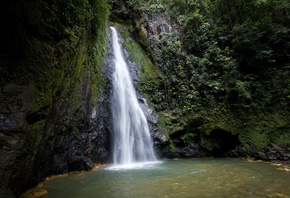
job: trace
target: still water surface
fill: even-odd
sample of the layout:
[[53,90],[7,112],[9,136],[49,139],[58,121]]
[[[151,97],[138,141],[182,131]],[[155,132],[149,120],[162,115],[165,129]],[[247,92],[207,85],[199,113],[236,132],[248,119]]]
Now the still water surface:
[[250,162],[238,159],[183,159],[181,160],[169,160],[161,161],[128,167],[98,167],[96,171],[85,173],[75,173],[65,177],[57,178],[45,182],[42,188],[49,192],[45,195],[41,197],[46,198],[61,198],[65,197],[76,198],[119,198],[168,197],[194,197],[198,198],[209,197],[221,197],[226,198],[241,197],[290,197],[290,173],[275,170],[276,167],[268,164],[255,162]]

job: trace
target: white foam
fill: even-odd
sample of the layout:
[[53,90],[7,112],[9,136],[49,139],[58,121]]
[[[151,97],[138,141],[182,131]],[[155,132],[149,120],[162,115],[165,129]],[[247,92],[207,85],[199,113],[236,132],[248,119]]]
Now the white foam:
[[105,168],[107,170],[111,170],[115,171],[124,170],[141,169],[152,169],[156,167],[155,165],[163,164],[163,161],[151,161],[149,162],[132,163],[130,164],[114,164]]

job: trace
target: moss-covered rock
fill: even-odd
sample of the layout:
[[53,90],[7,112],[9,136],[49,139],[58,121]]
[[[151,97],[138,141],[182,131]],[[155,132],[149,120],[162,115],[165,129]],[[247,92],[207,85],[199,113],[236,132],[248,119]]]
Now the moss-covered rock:
[[[0,104],[0,140],[1,144],[0,153],[0,185],[12,190],[17,196],[26,189],[35,185],[50,174],[61,174],[72,170],[89,169],[93,167],[93,163],[106,163],[109,159],[109,143],[108,136],[104,122],[111,118],[100,115],[92,117],[93,108],[108,109],[106,101],[99,99],[104,96],[108,78],[103,73],[102,58],[105,52],[107,37],[107,22],[109,11],[109,6],[104,0],[84,1],[59,1],[49,2],[44,0],[30,1],[25,1],[12,2],[5,1],[1,7],[1,19],[7,19],[2,25],[0,55],[1,71],[0,77],[1,81]],[[95,155],[91,158],[92,148],[97,151],[102,150],[102,155]],[[102,130],[97,126],[103,126]]]

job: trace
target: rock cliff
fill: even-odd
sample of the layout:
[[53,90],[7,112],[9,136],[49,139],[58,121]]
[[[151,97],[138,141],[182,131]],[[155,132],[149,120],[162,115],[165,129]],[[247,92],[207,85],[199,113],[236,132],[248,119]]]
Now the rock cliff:
[[[107,163],[110,159],[110,144],[111,116],[109,98],[110,91],[105,63],[101,61],[106,49],[108,8],[105,1],[76,2],[64,1],[56,1],[52,2],[44,1],[5,1],[1,7],[1,20],[3,25],[1,33],[1,46],[0,61],[1,65],[0,118],[0,176],[1,196],[13,197],[12,190],[17,196],[28,188],[32,187],[49,175],[65,173],[69,171],[84,170],[90,170],[95,163]],[[98,16],[92,14],[91,10],[100,11]]]

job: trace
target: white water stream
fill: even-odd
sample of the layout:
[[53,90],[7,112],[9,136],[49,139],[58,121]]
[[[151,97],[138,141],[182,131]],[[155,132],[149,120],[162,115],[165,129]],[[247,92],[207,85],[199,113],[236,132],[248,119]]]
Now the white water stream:
[[155,161],[156,159],[147,121],[145,116],[137,100],[136,94],[126,62],[124,58],[121,46],[120,46],[117,32],[114,27],[110,27],[112,34],[114,56],[115,68],[113,75],[113,93],[112,108],[114,131],[114,137],[113,156],[114,164],[119,165],[128,165],[141,162]]

